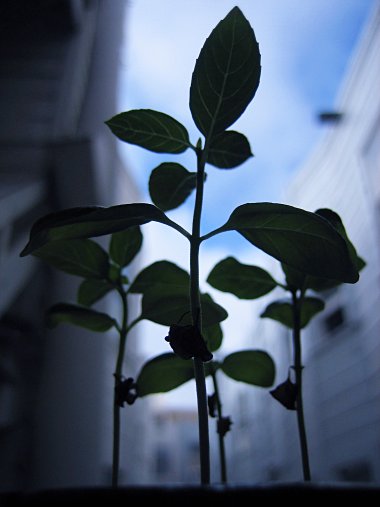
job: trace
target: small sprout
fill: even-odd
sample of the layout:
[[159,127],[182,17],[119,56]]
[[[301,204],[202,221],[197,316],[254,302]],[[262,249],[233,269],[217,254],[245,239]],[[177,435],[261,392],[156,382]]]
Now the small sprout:
[[196,326],[190,325],[181,325],[175,324],[170,327],[169,332],[165,339],[169,343],[175,354],[176,354],[183,359],[187,359],[196,358],[200,359],[204,362],[208,362],[213,358],[213,354],[207,348],[205,340]]
[[116,380],[115,383],[115,404],[121,407],[125,407],[124,406],[125,401],[128,405],[132,405],[138,397],[137,390],[137,386],[133,378],[130,377],[125,379],[124,377],[114,374]]
[[230,431],[232,423],[231,419],[228,415],[227,417],[222,417],[218,419],[217,424],[217,433],[221,434],[222,437],[224,437],[227,432]]

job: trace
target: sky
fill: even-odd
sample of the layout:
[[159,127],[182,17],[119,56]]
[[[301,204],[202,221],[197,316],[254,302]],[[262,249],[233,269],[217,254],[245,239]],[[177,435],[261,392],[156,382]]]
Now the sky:
[[[288,183],[310,155],[327,127],[317,121],[317,113],[334,110],[342,81],[369,15],[377,0],[129,0],[125,28],[125,39],[122,53],[118,112],[142,108],[153,109],[170,115],[182,123],[189,132],[193,145],[200,136],[193,122],[189,108],[189,91],[194,65],[205,40],[217,24],[235,6],[239,7],[252,26],[259,44],[262,69],[259,88],[247,109],[231,128],[244,134],[249,140],[254,157],[233,170],[223,170],[210,166],[206,167],[207,178],[202,216],[202,233],[206,233],[224,224],[234,209],[242,203],[267,201],[285,203],[284,192]],[[246,343],[252,326],[251,303],[210,289],[205,282],[208,273],[217,262],[230,255],[247,264],[258,264],[265,268],[266,260],[235,231],[218,235],[202,244],[200,264],[202,290],[209,292],[216,301],[228,310],[229,316],[222,324],[225,337],[224,350],[235,349],[237,341],[227,341],[237,325],[245,331],[240,338],[241,343]],[[151,171],[162,162],[177,162],[195,172],[195,156],[191,149],[177,156],[153,153],[120,141],[118,145],[122,159],[134,178],[141,194],[140,202],[151,202],[148,191],[148,181]],[[187,270],[189,263],[188,242],[174,230],[159,224],[143,225],[144,245],[142,254],[144,267],[156,260],[169,259]],[[149,356],[168,351],[168,345],[163,339],[167,330],[161,326],[145,322],[143,348]],[[192,195],[183,206],[166,214],[190,231],[194,200]]]

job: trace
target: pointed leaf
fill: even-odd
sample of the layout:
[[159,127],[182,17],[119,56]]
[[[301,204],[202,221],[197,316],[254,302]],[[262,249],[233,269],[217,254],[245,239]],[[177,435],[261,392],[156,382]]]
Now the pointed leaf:
[[208,163],[222,169],[231,169],[245,162],[248,158],[253,157],[248,139],[244,135],[234,131],[225,131],[212,138],[208,154]]
[[359,277],[356,265],[351,260],[345,240],[327,220],[315,213],[310,212],[288,205],[264,202],[244,204],[234,210],[226,224],[203,238],[210,237],[215,234],[229,230],[236,230],[251,243],[280,261],[308,274],[327,278],[331,278],[349,283],[356,283]]
[[232,257],[228,257],[217,264],[212,270],[207,278],[207,282],[213,287],[221,291],[231,293],[241,299],[253,299],[258,298],[272,291],[278,284],[267,271],[257,266],[253,266],[242,264]]
[[[161,294],[152,291],[148,291],[143,295],[142,302],[142,307],[141,318],[163,325],[168,326],[179,322],[184,325],[191,323],[190,300],[188,291],[168,294],[167,293]],[[226,319],[228,314],[220,305],[216,304],[208,294],[201,294],[202,320],[204,328],[213,325]]]
[[191,146],[186,128],[176,120],[167,114],[148,109],[139,109],[137,110],[132,110],[118,114],[105,122],[112,132],[120,139],[128,143],[133,144],[154,152],[163,153],[172,153],[172,154],[184,152],[187,148]]
[[108,255],[98,243],[89,239],[74,239],[72,240],[63,240],[50,243],[45,245],[34,252],[34,255],[42,259],[57,269],[73,275],[89,278],[95,278],[100,279],[107,278],[109,266]]
[[193,361],[181,359],[175,353],[164,353],[146,362],[141,369],[136,380],[138,396],[142,397],[151,394],[167,392],[176,388],[194,378],[194,370]]
[[275,374],[275,365],[272,358],[267,352],[259,350],[244,350],[235,352],[225,357],[222,363],[221,368],[224,373],[231,378],[237,381],[244,382],[248,384],[264,387],[269,387],[273,385]]
[[195,124],[203,135],[210,138],[223,131],[231,125],[239,118],[253,98],[259,84],[261,70],[259,49],[253,29],[238,7],[234,7],[224,19],[220,21],[206,40],[197,60],[193,73],[190,91],[190,108]]
[[[342,284],[342,282],[335,280],[318,277],[308,276],[306,278],[306,288],[310,289],[316,292],[321,292],[329,290],[336,289]],[[360,257],[358,255],[357,260],[358,271],[360,272],[366,265],[365,261]]]
[[[260,317],[265,318],[270,318],[279,322],[289,328],[293,330],[293,317],[292,304],[291,300],[284,299],[273,302],[267,306],[267,307]],[[313,317],[324,309],[325,305],[324,301],[318,298],[310,297],[305,297],[302,301],[300,325],[301,329],[307,326],[307,325]]]
[[161,223],[177,228],[175,224],[160,210],[156,207],[150,204],[141,203],[118,205],[105,208],[96,206],[71,208],[57,212],[51,213],[44,216],[35,222],[31,230],[29,242],[20,254],[20,256],[25,256],[32,253],[37,249],[52,241],[94,237],[109,234],[123,230],[133,226],[146,224],[151,221],[155,221]]
[[185,201],[196,187],[196,172],[190,172],[180,164],[174,163],[163,163],[152,171],[149,181],[149,191],[152,201],[156,206],[164,211],[167,211],[178,207]]
[[143,239],[140,227],[138,226],[134,226],[125,230],[113,233],[111,237],[109,250],[111,259],[120,267],[125,267],[130,263],[141,249]]
[[212,352],[213,352],[219,349],[222,343],[223,337],[223,332],[221,327],[219,323],[206,327],[203,326],[202,335],[207,344],[207,348]]
[[113,285],[107,281],[103,280],[91,279],[85,279],[80,285],[78,290],[77,301],[79,305],[90,306],[99,300],[112,290],[115,289]]
[[162,294],[164,292],[189,292],[190,276],[186,271],[170,261],[157,261],[141,271],[136,277],[129,289],[129,293],[138,293],[143,294],[148,291],[158,294]]
[[344,226],[342,220],[338,214],[330,209],[324,208],[317,209],[315,213],[321,216],[330,222],[335,229],[342,235],[346,242],[348,247],[351,260],[356,266],[358,271],[359,271],[364,267],[363,264],[364,261],[358,255],[354,246],[348,236]]
[[115,320],[106,314],[87,308],[75,305],[63,303],[58,303],[50,308],[47,312],[47,325],[52,328],[57,326],[60,323],[67,323],[82,327],[97,332],[104,332],[115,326]]

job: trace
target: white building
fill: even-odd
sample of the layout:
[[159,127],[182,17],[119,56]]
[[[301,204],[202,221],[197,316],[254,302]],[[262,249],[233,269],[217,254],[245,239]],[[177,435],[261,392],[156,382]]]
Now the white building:
[[[359,253],[367,263],[358,283],[353,285],[345,284],[326,299],[326,309],[302,332],[304,375],[304,405],[312,476],[314,480],[380,482],[380,213],[380,4],[377,2],[354,54],[335,107],[335,121],[321,125],[324,130],[321,141],[305,164],[296,175],[288,190],[284,202],[311,211],[325,207],[335,210],[342,218],[348,233]],[[273,480],[286,481],[302,481],[302,471],[295,412],[286,410],[266,393],[245,389],[235,396],[246,409],[239,416],[233,432],[236,443],[231,448],[233,477],[235,481],[248,482]],[[292,364],[290,340],[284,327],[274,322],[261,322],[254,335],[260,334],[262,342],[275,358],[278,372],[276,384],[286,380],[288,366]],[[266,303],[259,299],[258,303],[265,307]],[[247,449],[241,455],[241,447]]]
[[[116,359],[116,339],[88,332],[74,326],[64,325],[51,332],[46,329],[44,318],[46,309],[56,301],[75,302],[78,279],[51,269],[32,256],[20,258],[19,254],[26,243],[32,223],[47,212],[82,205],[110,205],[139,200],[136,187],[118,158],[115,138],[104,124],[117,110],[117,82],[126,5],[126,0],[5,0],[1,2],[0,59],[0,288],[0,491],[36,488],[109,485],[111,480],[112,438],[113,375]],[[147,417],[143,417],[145,400],[126,408],[122,423],[126,429],[128,442],[122,441],[121,456],[121,483],[144,481],[144,427]],[[129,373],[134,376],[141,364],[135,340],[131,335]],[[105,309],[110,311],[116,306],[105,300]]]

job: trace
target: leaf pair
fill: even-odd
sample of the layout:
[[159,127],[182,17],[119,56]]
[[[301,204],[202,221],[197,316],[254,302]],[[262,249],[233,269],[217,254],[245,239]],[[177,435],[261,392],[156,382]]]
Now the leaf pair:
[[[184,384],[190,380],[194,379],[194,368],[192,362],[180,358],[172,353],[164,353],[146,362],[140,371],[136,380],[137,390],[138,396],[142,397],[152,394],[168,392]],[[259,350],[244,350],[232,353],[225,357],[222,362],[213,361],[205,364],[205,374],[208,376],[219,369],[226,375],[234,380],[261,387],[269,387],[273,384],[275,376],[275,366],[273,360],[266,352]]]
[[[163,260],[153,263],[138,274],[129,289],[130,293],[142,294],[142,317],[162,325],[170,326],[178,322],[182,325],[191,324],[190,301],[189,291],[190,279],[189,273],[172,262]],[[226,319],[228,315],[225,309],[213,301],[209,294],[201,294],[203,332],[202,333],[210,350],[215,351],[220,347],[222,339],[222,332],[220,326],[220,322]]]
[[[253,155],[247,137],[238,132],[225,130],[239,118],[253,98],[259,85],[261,70],[261,57],[253,29],[238,7],[235,7],[214,29],[204,43],[194,68],[190,88],[189,105],[191,114],[195,124],[205,139],[203,152],[204,162],[223,169],[231,169],[243,163]],[[118,114],[105,122],[115,136],[123,141],[157,153],[180,154],[189,148],[199,151],[190,141],[187,129],[176,119],[164,113],[148,109],[137,109]],[[196,173],[190,172],[180,164],[164,163],[153,170],[149,182],[149,190],[152,202],[164,211],[172,209],[183,203],[195,188]]]
[[[321,215],[283,204],[269,203],[249,203],[240,206],[234,210],[226,223],[221,227],[203,236],[201,242],[221,232],[236,230],[252,244],[278,260],[308,275],[335,280],[339,282],[354,283],[359,279],[359,264],[344,236],[325,218]],[[21,253],[21,257],[32,253],[51,241],[66,239],[94,237],[117,232],[130,227],[154,221],[173,227],[190,239],[190,235],[177,224],[169,219],[163,212],[153,205],[147,204],[129,204],[100,208],[74,208],[48,215],[37,221],[31,231],[29,242]]]

